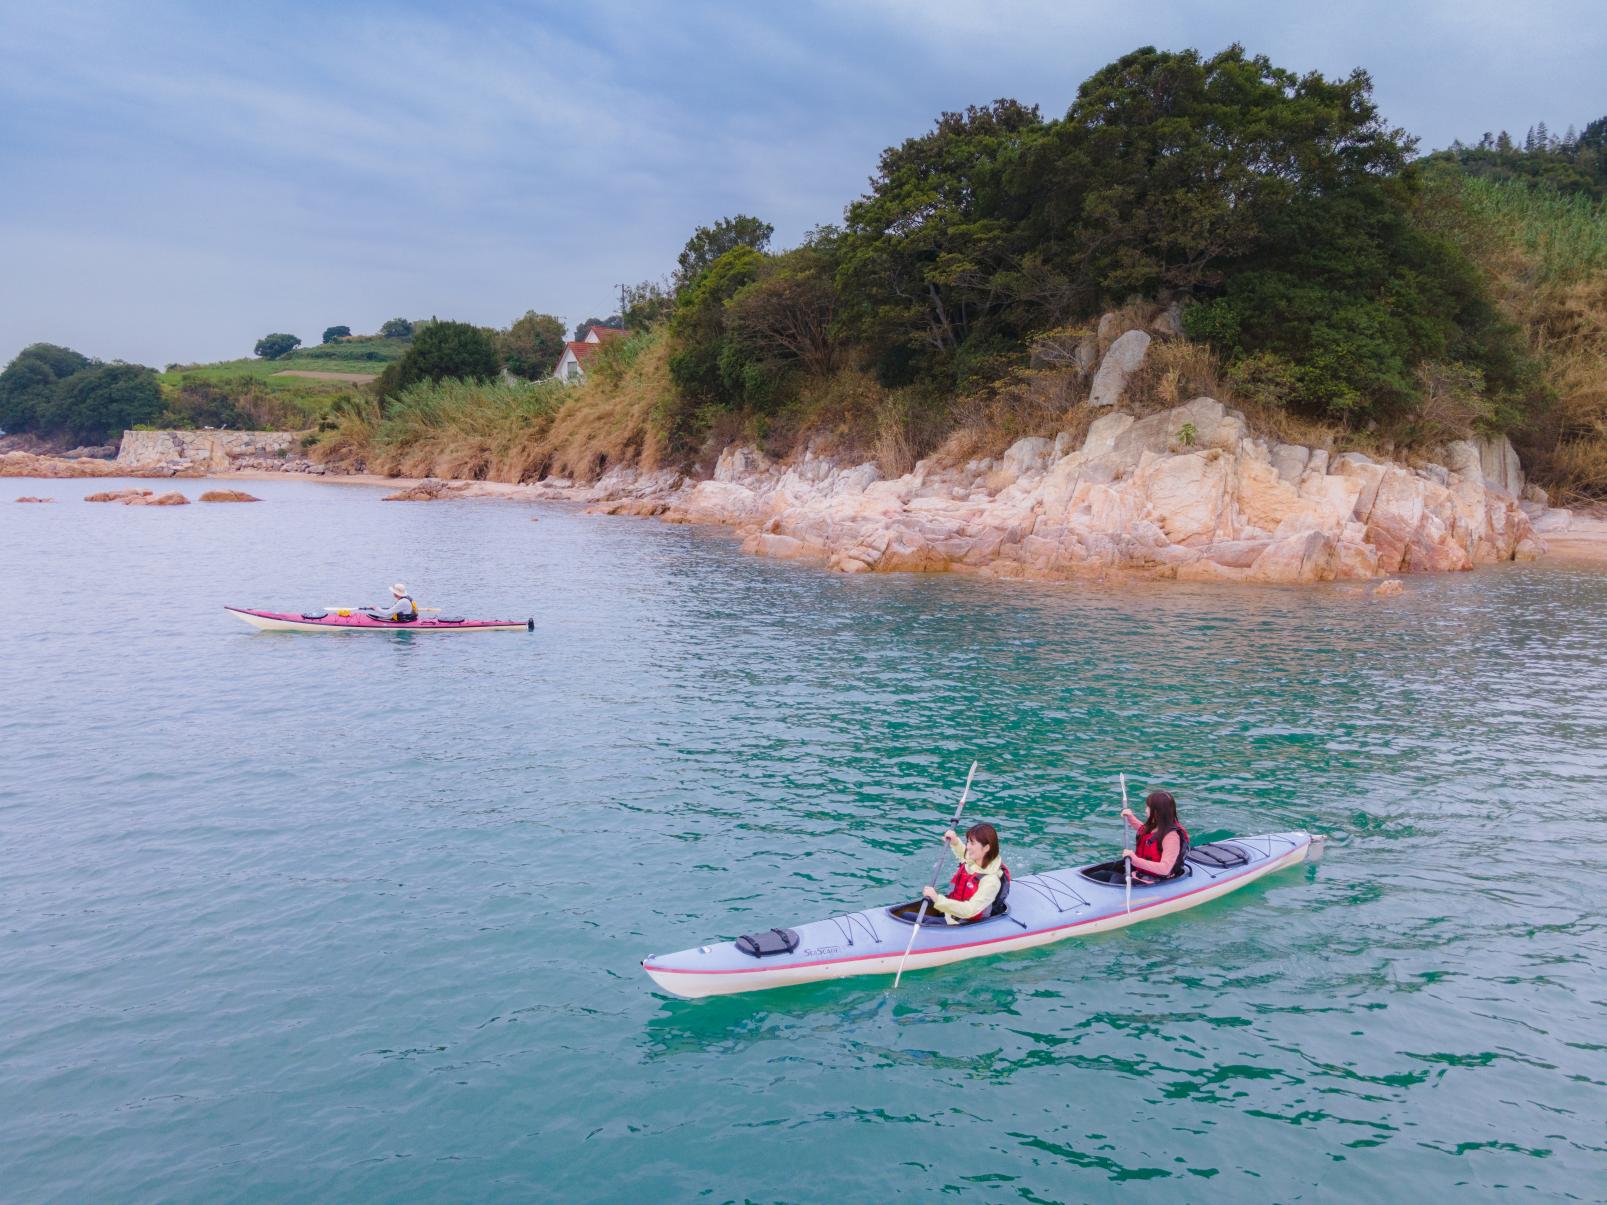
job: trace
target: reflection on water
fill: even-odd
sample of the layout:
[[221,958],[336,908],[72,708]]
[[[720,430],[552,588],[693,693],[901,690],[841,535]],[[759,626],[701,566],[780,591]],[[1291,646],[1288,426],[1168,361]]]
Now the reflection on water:
[[[728,536],[679,528],[494,502],[385,506],[374,492],[288,481],[262,484],[262,507],[120,512],[68,501],[0,521],[0,609],[36,620],[0,630],[4,928],[0,930],[0,1074],[22,1107],[0,1116],[0,1177],[12,1198],[720,1198],[1108,1200],[1131,1178],[1193,1198],[1400,1197],[1507,1185],[1529,1197],[1584,1196],[1604,1152],[1603,920],[1590,892],[1607,880],[1596,796],[1607,765],[1607,585],[1587,572],[1527,567],[1411,583],[1403,598],[1377,603],[1361,591],[1016,585],[965,579],[849,578],[741,557]],[[1298,827],[1330,834],[1328,857],[1196,910],[1120,932],[907,976],[685,1003],[658,995],[636,965],[644,954],[906,897],[924,877],[971,758],[982,762],[966,816],[998,824],[1013,871],[1026,873],[1108,857],[1121,837],[1116,777],[1175,790],[1197,839]],[[537,632],[430,638],[256,635],[221,612],[223,602],[300,608],[401,578],[428,604],[474,614],[537,615]],[[94,609],[111,581],[123,603],[116,616]]]

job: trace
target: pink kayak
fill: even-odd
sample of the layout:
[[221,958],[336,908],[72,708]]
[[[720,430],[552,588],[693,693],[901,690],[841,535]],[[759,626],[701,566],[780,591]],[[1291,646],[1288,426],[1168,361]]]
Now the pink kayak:
[[226,607],[228,611],[259,630],[308,632],[353,631],[396,631],[445,632],[534,630],[533,620],[481,620],[452,617],[423,618],[406,622],[394,622],[380,619],[356,610],[321,610],[298,613],[278,613],[260,610]]

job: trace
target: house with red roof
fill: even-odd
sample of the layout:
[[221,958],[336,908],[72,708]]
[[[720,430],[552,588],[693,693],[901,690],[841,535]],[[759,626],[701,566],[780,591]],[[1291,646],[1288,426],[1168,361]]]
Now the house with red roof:
[[593,326],[588,328],[583,340],[567,342],[563,353],[552,374],[556,379],[577,384],[585,378],[585,362],[605,343],[628,334],[625,330],[603,326]]

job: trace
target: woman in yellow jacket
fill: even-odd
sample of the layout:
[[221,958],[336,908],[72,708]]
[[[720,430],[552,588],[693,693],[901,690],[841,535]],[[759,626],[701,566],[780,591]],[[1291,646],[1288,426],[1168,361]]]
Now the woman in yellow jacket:
[[997,832],[991,824],[979,823],[968,829],[963,843],[952,829],[944,834],[944,839],[960,862],[947,894],[940,894],[930,885],[922,893],[951,925],[987,915],[1008,890],[1009,871],[1002,861]]

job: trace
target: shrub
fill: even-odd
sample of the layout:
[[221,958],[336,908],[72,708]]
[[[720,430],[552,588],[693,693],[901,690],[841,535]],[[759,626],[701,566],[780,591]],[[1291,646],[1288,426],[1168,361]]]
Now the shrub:
[[471,324],[452,321],[432,321],[416,329],[411,346],[401,358],[389,365],[374,384],[376,394],[383,398],[396,397],[414,384],[452,379],[487,382],[500,374],[500,361],[493,342],[484,330]]

